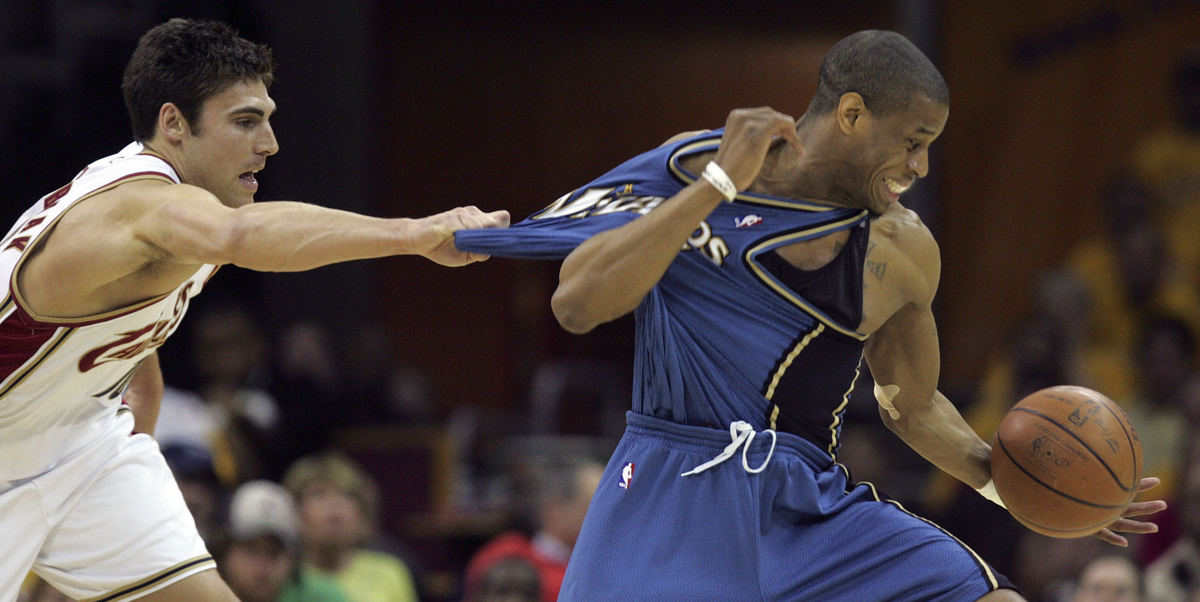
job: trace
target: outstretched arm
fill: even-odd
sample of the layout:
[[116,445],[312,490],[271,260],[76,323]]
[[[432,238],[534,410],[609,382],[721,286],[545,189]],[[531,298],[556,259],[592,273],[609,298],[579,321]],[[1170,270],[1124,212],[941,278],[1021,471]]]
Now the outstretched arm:
[[144,187],[127,191],[137,199],[151,204],[134,224],[134,234],[178,263],[232,264],[260,271],[300,271],[339,262],[403,254],[421,255],[444,265],[456,266],[482,260],[487,257],[457,251],[453,245],[453,232],[458,229],[507,226],[509,217],[506,211],[485,213],[474,207],[462,207],[423,218],[382,219],[309,204],[283,201],[250,204],[234,209],[226,207],[204,190],[186,185],[167,185],[151,182],[127,185]]
[[[560,283],[552,298],[552,309],[560,324],[569,332],[582,333],[629,313],[659,281],[686,241],[700,223],[724,198],[711,183],[701,179],[690,185],[649,213],[623,226],[597,234],[579,246],[564,260],[560,273]],[[728,118],[724,135],[714,161],[728,176],[738,190],[743,190],[753,182],[762,166],[772,141],[778,136],[799,147],[793,118],[768,108],[734,110]]]

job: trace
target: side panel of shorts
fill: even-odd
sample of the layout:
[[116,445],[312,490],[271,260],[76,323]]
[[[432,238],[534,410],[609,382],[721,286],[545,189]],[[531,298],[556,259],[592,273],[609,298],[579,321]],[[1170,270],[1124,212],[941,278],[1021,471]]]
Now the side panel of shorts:
[[[722,445],[697,442],[693,432],[685,435],[676,424],[663,433],[628,430],[613,455],[589,510],[569,565],[560,600],[628,599],[633,600],[890,600],[974,600],[1006,582],[949,534],[887,501],[878,501],[870,487],[863,484],[848,491],[844,472],[839,468],[816,470],[816,448],[798,440],[787,446],[783,435],[765,472],[750,475],[743,468],[740,453],[705,472],[685,477],[679,475],[719,454]],[[759,435],[754,441],[747,459],[754,468],[766,459],[771,437]],[[622,469],[632,463],[632,479],[625,480]],[[798,452],[796,442],[811,449],[811,454]]]
[[130,599],[156,591],[187,576],[216,567],[198,533],[190,513],[155,440],[146,434],[119,437],[114,453],[68,497],[51,518],[53,526],[35,563],[34,570],[45,580],[75,599]]

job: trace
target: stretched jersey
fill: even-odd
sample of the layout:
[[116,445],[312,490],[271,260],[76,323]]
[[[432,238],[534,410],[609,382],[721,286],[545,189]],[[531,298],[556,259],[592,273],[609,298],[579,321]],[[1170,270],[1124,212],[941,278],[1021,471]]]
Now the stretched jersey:
[[178,174],[164,159],[143,152],[140,144],[134,142],[116,154],[88,165],[70,183],[44,197],[25,212],[0,243],[0,409],[0,483],[40,475],[83,446],[116,414],[122,395],[138,365],[176,329],[192,297],[196,295],[217,266],[204,265],[173,291],[122,309],[95,316],[68,319],[37,315],[29,309],[16,285],[18,273],[27,257],[34,251],[68,209],[98,193],[135,180],[150,179],[179,183]]
[[[635,310],[636,334],[633,411],[683,424],[723,427],[741,419],[757,427],[791,431],[813,442],[832,456],[836,453],[843,412],[859,370],[865,335],[856,331],[862,310],[862,260],[869,231],[867,211],[752,193],[740,193],[734,202],[721,204],[700,223],[664,275]],[[597,232],[616,228],[653,210],[697,178],[681,166],[684,158],[717,149],[722,132],[715,131],[641,154],[508,229],[469,230],[456,232],[456,245],[460,250],[512,257],[559,259]],[[779,260],[773,252],[782,246],[823,236],[848,228],[855,253],[841,253],[833,263],[813,272],[802,272]],[[815,290],[825,302],[813,302]]]

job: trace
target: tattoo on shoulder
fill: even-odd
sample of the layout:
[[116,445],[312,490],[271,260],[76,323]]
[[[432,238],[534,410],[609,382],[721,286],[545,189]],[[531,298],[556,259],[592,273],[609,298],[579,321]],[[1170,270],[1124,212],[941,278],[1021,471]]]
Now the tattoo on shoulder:
[[[865,255],[864,267],[867,274],[871,274],[877,282],[882,282],[884,278],[888,264],[886,261],[875,261],[870,258],[872,253],[876,247],[876,243],[870,242]],[[864,277],[864,290],[867,286],[867,278]]]

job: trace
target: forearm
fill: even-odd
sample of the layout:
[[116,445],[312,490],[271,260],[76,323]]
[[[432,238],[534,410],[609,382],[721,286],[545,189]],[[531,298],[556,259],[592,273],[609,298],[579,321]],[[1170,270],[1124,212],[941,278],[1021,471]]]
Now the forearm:
[[412,238],[419,234],[418,229],[437,227],[415,219],[382,219],[308,204],[282,201],[248,205],[237,209],[222,250],[228,263],[259,271],[301,271],[340,262],[413,253]]
[[578,247],[564,260],[560,273],[560,283],[552,299],[552,308],[561,325],[569,331],[579,333],[590,331],[594,327],[629,313],[657,283],[700,223],[722,200],[720,193],[704,180],[698,180],[644,216],[618,228],[597,234]]
[[918,408],[901,412],[899,418],[894,419],[884,411],[880,411],[884,423],[915,451],[943,471],[976,489],[985,485],[990,478],[990,445],[983,441],[965,421],[950,401],[940,392],[935,391],[931,402]]
[[131,379],[123,397],[124,403],[130,407],[133,412],[135,423],[133,431],[153,435],[159,414],[164,387],[158,356],[156,351],[142,361]]

